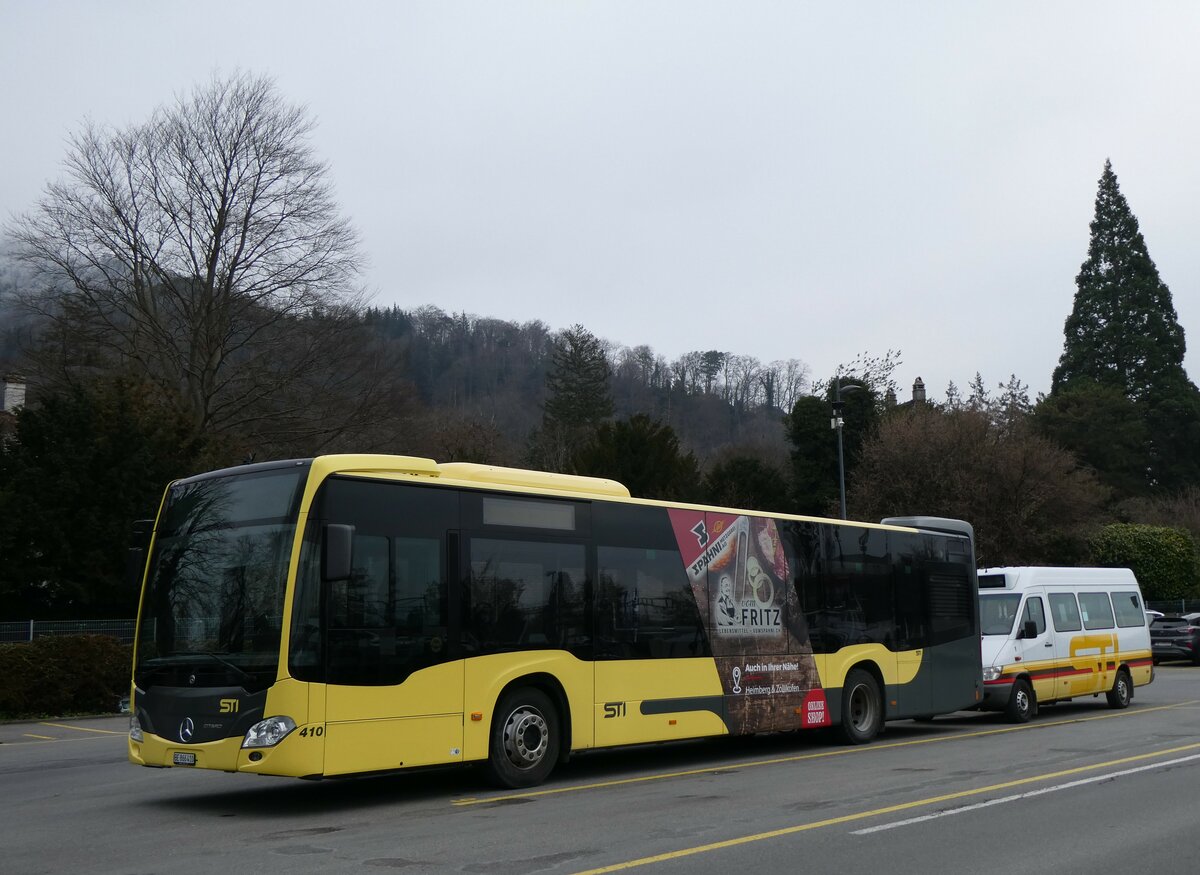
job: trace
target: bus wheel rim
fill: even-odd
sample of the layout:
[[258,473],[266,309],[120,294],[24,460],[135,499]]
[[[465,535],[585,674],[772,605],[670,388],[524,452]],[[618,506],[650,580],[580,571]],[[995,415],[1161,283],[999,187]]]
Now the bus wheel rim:
[[545,755],[549,744],[549,728],[543,715],[535,708],[524,706],[513,711],[506,723],[504,731],[504,748],[508,759],[519,768],[531,768],[541,762]]
[[874,724],[874,711],[875,705],[866,684],[858,684],[850,693],[850,716],[851,722],[855,729],[861,732],[869,729]]

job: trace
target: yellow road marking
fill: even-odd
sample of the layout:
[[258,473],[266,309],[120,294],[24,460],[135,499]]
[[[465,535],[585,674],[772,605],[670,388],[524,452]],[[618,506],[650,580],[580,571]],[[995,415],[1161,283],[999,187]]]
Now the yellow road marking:
[[55,740],[54,737],[33,734],[31,733],[24,733],[23,736],[33,738],[44,740]]
[[101,734],[118,735],[123,735],[127,733],[123,732],[73,726],[48,722],[42,722],[40,725],[85,732],[89,732]]
[[646,857],[576,873],[576,875],[594,875],[625,870],[779,837],[931,805],[1010,788],[1173,754],[1200,748],[1200,742],[1187,745],[1059,771],[909,802],[740,837]]
[[876,751],[1026,730],[1048,728],[1104,719],[1133,716],[1198,704],[1199,699],[1179,703],[1049,722],[1040,722],[896,742],[874,744],[740,763],[711,765],[701,768],[578,785],[481,798],[471,797],[453,800],[453,806],[463,807],[524,798],[531,798],[641,783],[673,778],[696,776],[731,769],[743,769]]

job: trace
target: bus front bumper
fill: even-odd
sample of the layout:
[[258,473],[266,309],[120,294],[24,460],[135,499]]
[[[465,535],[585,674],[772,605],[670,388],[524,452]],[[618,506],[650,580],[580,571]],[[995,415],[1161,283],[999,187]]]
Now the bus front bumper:
[[323,745],[321,739],[299,738],[294,731],[272,748],[243,749],[241,737],[194,744],[182,744],[145,731],[141,742],[128,738],[128,758],[131,763],[154,768],[194,768],[232,772],[241,772],[299,777],[314,777],[322,775]]
[[984,697],[978,708],[984,711],[1000,711],[1006,708],[1010,700],[1015,678],[1001,678],[996,680],[984,682]]

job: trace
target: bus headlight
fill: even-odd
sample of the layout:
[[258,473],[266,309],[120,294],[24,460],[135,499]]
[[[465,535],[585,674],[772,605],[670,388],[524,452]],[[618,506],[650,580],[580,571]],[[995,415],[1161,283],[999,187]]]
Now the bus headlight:
[[992,666],[982,668],[982,676],[984,681],[994,681],[1000,678],[1002,671],[1001,667]]
[[143,732],[136,714],[131,714],[129,724],[129,736],[130,740],[140,743],[144,741]]
[[296,728],[296,723],[292,718],[285,716],[277,716],[268,718],[257,723],[248,730],[241,746],[243,749],[273,747],[283,740],[288,734]]

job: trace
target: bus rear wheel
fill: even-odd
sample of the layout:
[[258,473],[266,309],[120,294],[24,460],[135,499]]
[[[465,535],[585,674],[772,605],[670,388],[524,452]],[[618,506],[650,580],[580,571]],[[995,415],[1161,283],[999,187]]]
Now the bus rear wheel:
[[847,677],[842,696],[840,732],[845,742],[852,744],[864,744],[874,739],[881,729],[883,722],[883,704],[878,683],[871,673],[863,669],[853,669]]
[[493,781],[501,787],[513,789],[533,786],[542,783],[553,769],[559,754],[561,739],[557,712],[549,697],[538,689],[527,687],[510,690],[500,700],[493,723],[489,751],[489,770]]
[[1112,689],[1106,693],[1108,704],[1115,709],[1123,709],[1129,706],[1133,694],[1131,681],[1127,672],[1123,668],[1118,673]]

